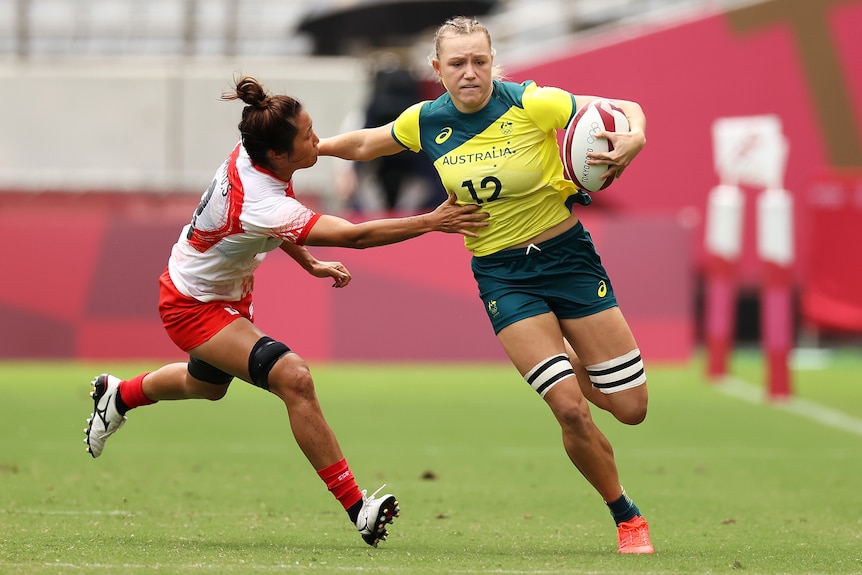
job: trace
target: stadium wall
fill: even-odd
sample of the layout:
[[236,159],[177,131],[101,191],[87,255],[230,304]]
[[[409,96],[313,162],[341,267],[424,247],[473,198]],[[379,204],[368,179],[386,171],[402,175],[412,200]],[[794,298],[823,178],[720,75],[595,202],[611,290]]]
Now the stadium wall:
[[[365,105],[367,72],[362,62],[352,58],[316,58],[196,59],[192,60],[145,58],[89,59],[38,58],[0,61],[0,82],[16,88],[5,93],[0,108],[0,191],[94,191],[140,193],[188,193],[198,197],[239,136],[237,129],[243,103],[221,101],[221,95],[232,88],[233,79],[245,74],[257,77],[271,93],[287,93],[299,99],[310,112],[319,135],[337,133],[350,112]],[[295,176],[295,186],[330,207],[333,196],[332,158],[322,158],[315,170],[304,170]]]
[[[186,196],[67,194],[0,196],[0,244],[10,248],[3,258],[8,275],[0,288],[0,358],[175,358],[183,356],[163,332],[157,311],[157,278],[165,267],[170,248],[197,205]],[[344,261],[355,277],[348,289],[332,289],[330,281],[313,278],[280,251],[270,253],[256,274],[255,307],[257,325],[310,360],[504,360],[476,291],[461,236],[431,234],[400,244],[360,251],[335,248],[312,248],[319,259]],[[586,215],[584,220],[604,254],[618,297],[648,359],[687,360],[693,348],[690,264],[687,260],[688,231],[684,226],[655,217],[602,218]],[[632,250],[628,239],[634,233],[638,238],[638,250]]]

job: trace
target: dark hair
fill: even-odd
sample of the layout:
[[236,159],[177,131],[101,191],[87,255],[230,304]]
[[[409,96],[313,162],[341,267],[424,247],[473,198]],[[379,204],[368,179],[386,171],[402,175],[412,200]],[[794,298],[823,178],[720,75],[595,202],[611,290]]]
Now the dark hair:
[[244,146],[253,162],[259,165],[268,166],[267,152],[271,150],[292,154],[293,144],[298,131],[295,124],[295,120],[303,108],[299,101],[287,95],[269,95],[260,83],[254,77],[244,76],[238,79],[234,91],[222,93],[222,100],[242,100],[246,105],[243,110],[241,120],[238,126]]

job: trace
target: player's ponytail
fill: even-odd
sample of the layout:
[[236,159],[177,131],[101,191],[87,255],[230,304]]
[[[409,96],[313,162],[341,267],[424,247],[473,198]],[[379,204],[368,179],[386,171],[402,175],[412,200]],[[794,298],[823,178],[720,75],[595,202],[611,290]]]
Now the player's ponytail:
[[246,104],[242,113],[242,118],[238,126],[244,147],[254,163],[266,167],[268,166],[267,151],[272,150],[290,154],[293,150],[293,144],[297,131],[294,121],[303,108],[297,100],[289,96],[283,95],[271,96],[257,80],[250,76],[243,76],[236,81],[234,91],[222,93],[222,100],[241,100]]
[[240,99],[248,105],[254,108],[264,108],[268,99],[268,95],[263,87],[255,78],[248,76],[242,76],[236,83],[235,89],[233,93],[227,93],[223,94],[223,99],[229,100]]

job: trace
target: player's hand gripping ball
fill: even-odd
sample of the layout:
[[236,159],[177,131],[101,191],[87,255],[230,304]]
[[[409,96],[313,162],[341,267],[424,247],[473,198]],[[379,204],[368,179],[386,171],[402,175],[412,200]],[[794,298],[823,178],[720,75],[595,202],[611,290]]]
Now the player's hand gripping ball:
[[609,139],[597,136],[601,131],[615,132],[626,132],[630,130],[628,121],[622,110],[606,99],[596,99],[582,107],[576,114],[566,129],[561,151],[565,177],[584,190],[594,192],[607,188],[615,180],[615,175],[603,180],[599,177],[609,168],[607,164],[591,165],[587,163],[587,154],[591,152],[605,153],[614,149]]

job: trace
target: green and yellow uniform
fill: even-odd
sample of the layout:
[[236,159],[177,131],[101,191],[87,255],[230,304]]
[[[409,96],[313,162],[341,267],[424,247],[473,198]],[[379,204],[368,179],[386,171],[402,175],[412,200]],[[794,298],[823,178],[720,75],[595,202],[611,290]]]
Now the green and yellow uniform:
[[574,95],[558,88],[540,87],[531,81],[520,84],[494,80],[492,98],[483,109],[467,115],[456,109],[448,93],[433,101],[420,102],[407,109],[395,121],[391,134],[399,143],[413,151],[421,150],[429,155],[446,189],[455,194],[460,204],[479,204],[489,215],[489,226],[480,231],[478,238],[466,237],[465,245],[473,254],[471,265],[487,314],[496,333],[519,320],[549,312],[562,319],[587,316],[617,305],[613,289],[589,235],[580,223],[556,237],[525,249],[507,249],[527,241],[570,217],[566,199],[578,193],[576,186],[564,178],[556,131],[567,126],[577,109]]
[[493,94],[488,104],[481,110],[471,114],[462,113],[455,108],[448,93],[435,100],[418,103],[404,111],[395,121],[392,135],[399,143],[413,151],[423,150],[431,159],[446,189],[455,194],[461,204],[480,204],[489,215],[489,226],[482,231],[479,238],[466,238],[465,245],[475,256],[484,256],[520,243],[565,220],[571,214],[563,200],[578,191],[573,183],[564,178],[557,140],[557,129],[565,129],[576,111],[575,96],[558,88],[540,87],[532,82],[518,83],[494,81]]

